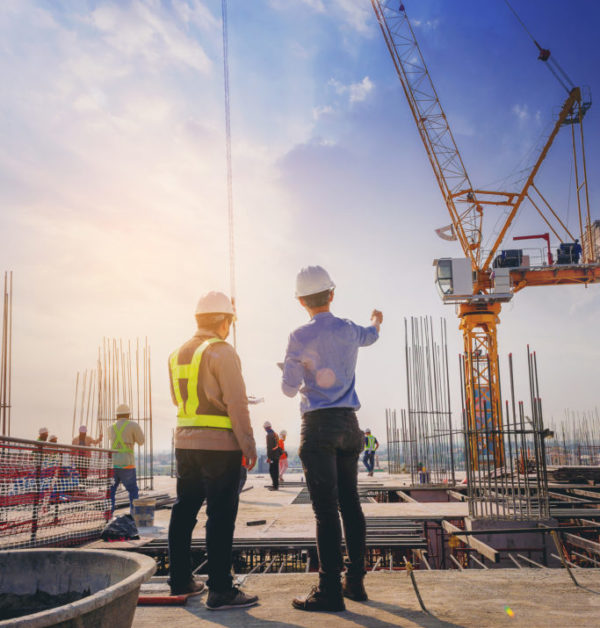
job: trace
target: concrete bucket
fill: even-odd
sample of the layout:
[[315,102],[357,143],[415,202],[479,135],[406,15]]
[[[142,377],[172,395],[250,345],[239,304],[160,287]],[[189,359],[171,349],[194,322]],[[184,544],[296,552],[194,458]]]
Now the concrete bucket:
[[149,579],[156,569],[156,563],[150,558],[136,553],[104,550],[54,549],[0,551],[0,627],[37,628],[53,627],[70,628],[126,628],[132,625],[141,583]]

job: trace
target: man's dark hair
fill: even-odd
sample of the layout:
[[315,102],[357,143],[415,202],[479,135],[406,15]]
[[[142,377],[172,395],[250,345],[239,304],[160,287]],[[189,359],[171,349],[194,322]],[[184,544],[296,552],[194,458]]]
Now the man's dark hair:
[[216,334],[216,332],[223,320],[229,319],[232,320],[233,316],[229,314],[221,313],[211,313],[209,314],[199,314],[195,316],[197,323],[198,327]]
[[327,305],[329,301],[329,296],[332,291],[328,289],[324,291],[310,295],[302,297],[307,306],[311,308],[314,308],[322,306]]

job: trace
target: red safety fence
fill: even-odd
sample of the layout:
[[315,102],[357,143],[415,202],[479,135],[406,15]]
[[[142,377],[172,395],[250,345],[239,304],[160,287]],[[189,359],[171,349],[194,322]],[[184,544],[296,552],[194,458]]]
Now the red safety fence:
[[109,492],[113,476],[112,451],[103,449],[26,440],[0,436],[0,549],[48,546],[70,546],[98,538],[110,516]]

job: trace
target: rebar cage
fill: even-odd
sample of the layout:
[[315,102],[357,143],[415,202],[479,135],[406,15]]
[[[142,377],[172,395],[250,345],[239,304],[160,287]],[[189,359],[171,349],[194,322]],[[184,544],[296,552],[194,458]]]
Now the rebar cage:
[[[468,490],[469,515],[473,518],[528,520],[532,519],[548,519],[549,507],[545,447],[545,439],[551,432],[544,429],[541,400],[539,390],[536,354],[527,347],[530,413],[526,414],[524,401],[515,401],[515,381],[512,354],[508,356],[510,402],[494,397],[494,388],[489,386],[487,380],[476,374],[496,369],[500,381],[500,364],[480,366],[481,361],[490,361],[490,356],[482,353],[469,356],[461,355],[459,359],[463,394],[463,430]],[[470,380],[475,403],[467,404],[466,378]],[[465,374],[470,367],[475,371],[467,378]]]
[[388,434],[388,460],[391,473],[410,472],[412,483],[455,485],[455,460],[448,365],[446,320],[440,319],[440,342],[436,340],[432,317],[411,317],[410,322],[405,318],[405,352],[408,411],[401,410],[399,427],[394,410],[386,410],[386,422]]

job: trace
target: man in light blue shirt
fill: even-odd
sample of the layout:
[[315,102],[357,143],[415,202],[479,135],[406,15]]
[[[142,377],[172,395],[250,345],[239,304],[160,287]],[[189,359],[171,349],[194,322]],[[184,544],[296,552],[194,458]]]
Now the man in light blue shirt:
[[[345,607],[343,596],[356,600],[368,600],[364,587],[365,522],[357,490],[357,466],[359,456],[363,449],[364,435],[359,427],[355,411],[361,407],[355,390],[355,370],[359,347],[372,345],[378,338],[383,313],[373,310],[370,327],[363,327],[345,319],[336,318],[330,311],[335,286],[325,269],[319,266],[310,266],[301,270],[296,279],[296,296],[312,320],[291,333],[283,366],[282,389],[285,395],[292,397],[301,392],[302,427],[299,453],[303,466],[317,524],[317,543],[319,559],[319,583],[306,598],[295,598],[292,603],[296,609],[315,611],[343,611]],[[348,557],[348,569],[342,582],[341,526],[339,520],[338,507],[343,519]]]

